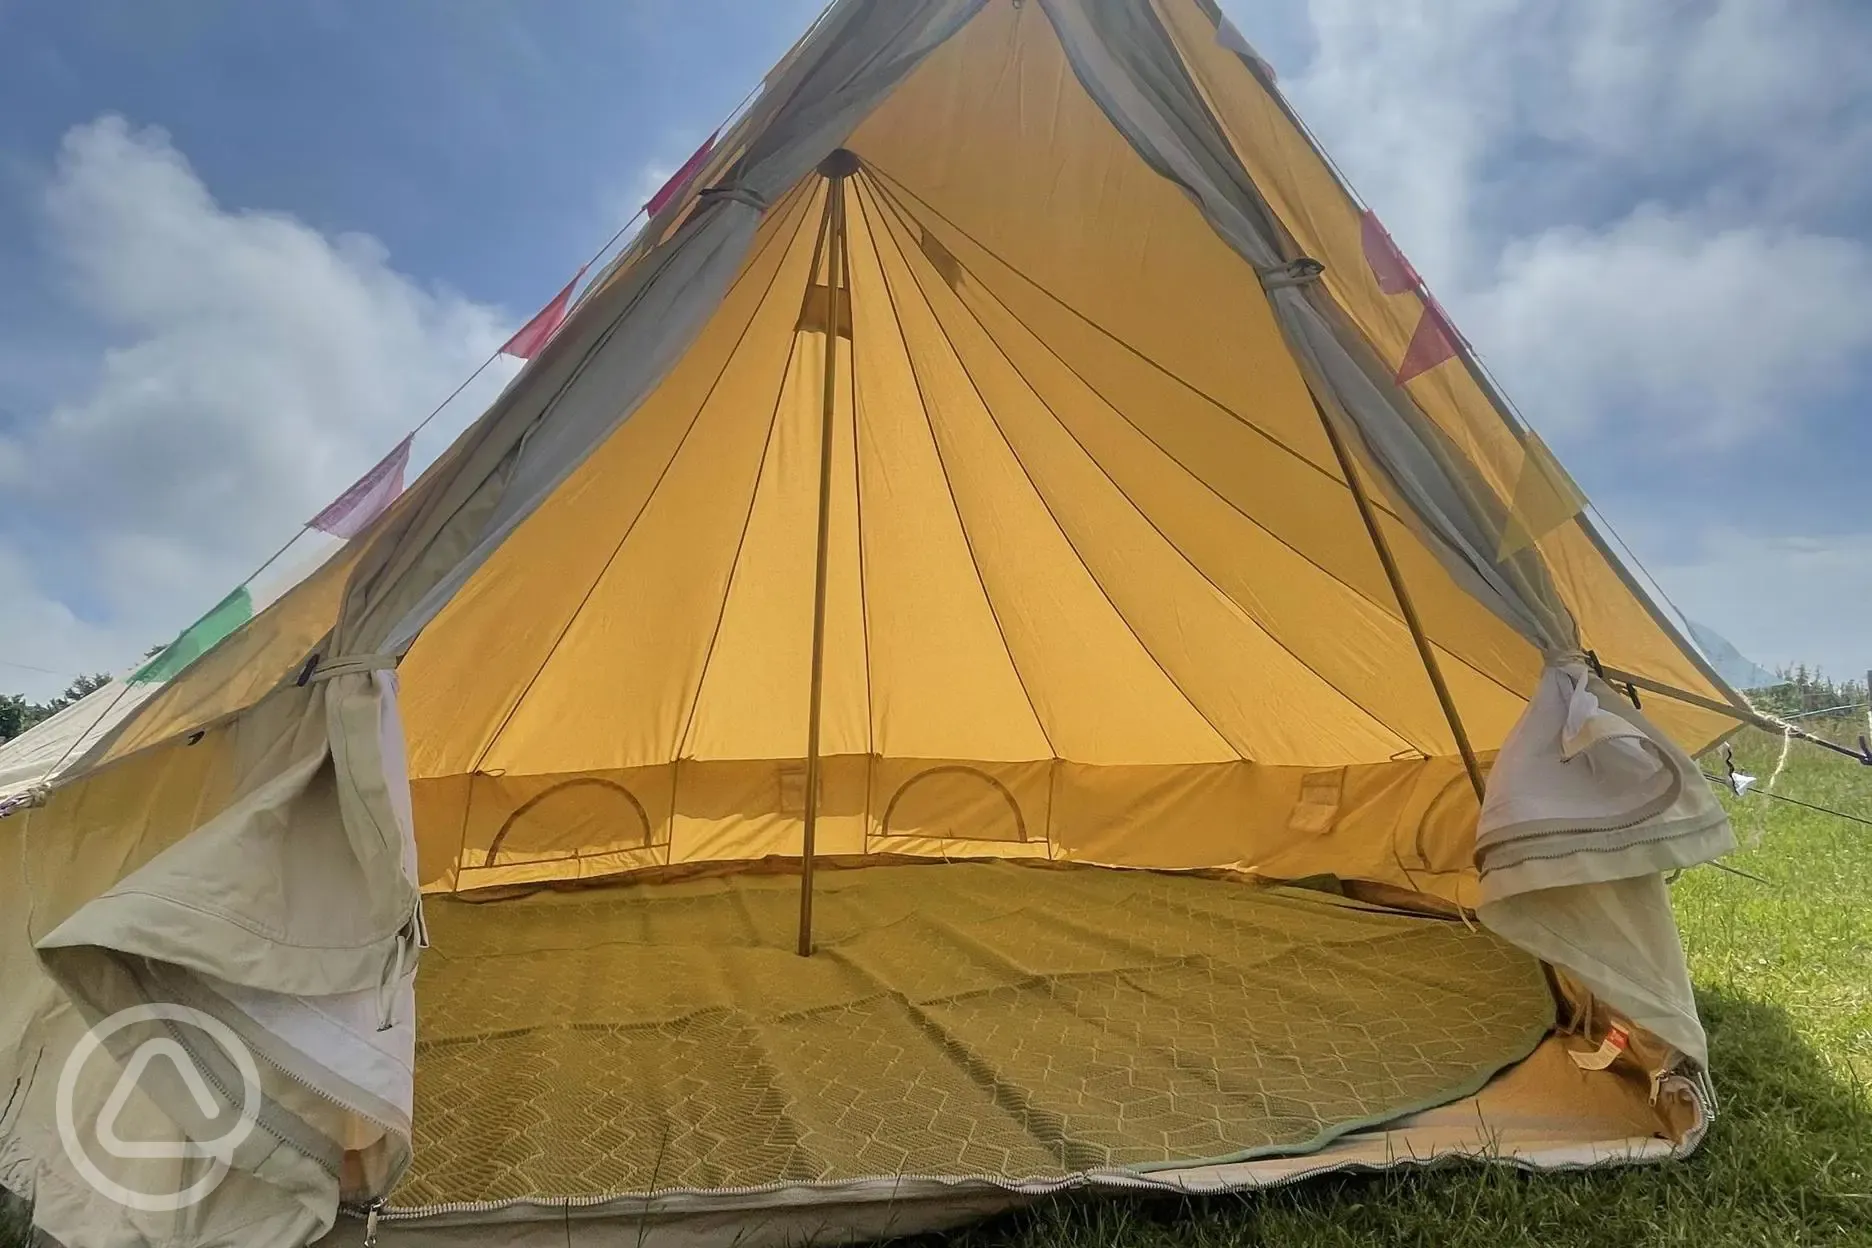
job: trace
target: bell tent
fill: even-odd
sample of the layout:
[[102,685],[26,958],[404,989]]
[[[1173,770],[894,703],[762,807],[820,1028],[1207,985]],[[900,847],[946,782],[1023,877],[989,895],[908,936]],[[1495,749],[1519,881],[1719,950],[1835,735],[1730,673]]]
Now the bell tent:
[[1664,1158],[1695,1148],[1713,1111],[1705,1050],[1663,877],[1732,846],[1730,828],[1690,759],[1750,715],[1602,542],[1566,472],[1506,405],[1387,235],[1336,176],[1249,47],[1208,0],[836,0],[497,401],[391,507],[317,571],[143,702],[0,831],[0,1181],[33,1197],[39,1227],[65,1245],[402,1244],[820,1242],[937,1227],[1059,1191],[1207,1192],[1458,1154],[1554,1169]]

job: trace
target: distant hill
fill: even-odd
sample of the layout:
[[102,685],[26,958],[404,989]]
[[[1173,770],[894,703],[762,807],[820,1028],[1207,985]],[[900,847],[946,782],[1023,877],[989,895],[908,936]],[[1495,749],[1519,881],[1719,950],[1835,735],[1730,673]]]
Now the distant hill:
[[1686,621],[1693,641],[1720,676],[1734,688],[1745,691],[1758,689],[1782,683],[1779,676],[1744,656],[1727,640],[1707,627],[1692,621]]

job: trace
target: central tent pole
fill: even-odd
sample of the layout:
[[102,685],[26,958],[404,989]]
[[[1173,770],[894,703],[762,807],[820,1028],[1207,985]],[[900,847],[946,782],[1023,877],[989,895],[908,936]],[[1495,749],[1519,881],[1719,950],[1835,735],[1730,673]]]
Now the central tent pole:
[[857,156],[843,148],[835,150],[818,167],[828,184],[824,227],[828,244],[827,251],[824,368],[814,605],[805,786],[801,897],[797,952],[803,957],[811,955],[814,856],[820,782],[820,736],[829,550],[829,530],[836,387],[836,346],[841,323],[839,298],[845,235],[844,180],[858,169]]
[[1427,637],[1389,545],[1381,529],[1376,512],[1365,492],[1355,465],[1341,436],[1316,396],[1311,396],[1316,410],[1398,603],[1459,751],[1479,804],[1484,800],[1485,783],[1471,743],[1444,678],[1433,648]]

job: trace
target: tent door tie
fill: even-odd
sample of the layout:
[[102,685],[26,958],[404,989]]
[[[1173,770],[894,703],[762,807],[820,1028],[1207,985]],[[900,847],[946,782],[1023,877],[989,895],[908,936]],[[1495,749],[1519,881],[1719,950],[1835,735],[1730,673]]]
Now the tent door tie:
[[758,212],[765,212],[769,205],[765,197],[748,187],[739,185],[717,185],[701,189],[696,196],[701,205],[707,206],[720,202],[736,202],[753,208]]
[[[1594,674],[1607,683],[1612,685],[1599,658],[1593,650],[1584,650],[1583,655]],[[1634,682],[1626,681],[1623,685],[1623,692],[1635,709],[1642,710],[1641,700]]]
[[1302,256],[1285,264],[1256,270],[1265,290],[1270,291],[1308,284],[1317,281],[1326,270],[1323,263],[1311,257]]
[[308,664],[309,670],[301,675],[300,685],[330,680],[343,675],[392,670],[397,667],[399,660],[395,654],[369,653],[335,658],[320,665],[316,655]]
[[417,906],[394,939],[393,949],[386,963],[378,991],[379,1023],[377,1030],[381,1032],[390,1030],[395,1024],[395,1005],[397,989],[406,974],[413,966],[420,950],[428,946],[426,925],[419,900]]

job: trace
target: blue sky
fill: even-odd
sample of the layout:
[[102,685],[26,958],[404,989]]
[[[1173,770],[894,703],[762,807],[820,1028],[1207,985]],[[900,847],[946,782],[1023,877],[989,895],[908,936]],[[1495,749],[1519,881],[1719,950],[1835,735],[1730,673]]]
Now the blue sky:
[[[492,303],[526,304],[630,214],[644,166],[679,163],[799,34],[819,8],[812,0],[673,0],[400,0],[385,4],[306,2],[256,5],[237,0],[165,5],[116,0],[47,5],[0,1],[6,72],[0,75],[0,145],[9,168],[0,218],[11,240],[39,232],[33,184],[49,176],[64,132],[107,113],[163,129],[222,205],[288,212],[325,235],[364,230],[385,243],[399,271],[421,282],[454,286]],[[43,262],[29,247],[8,246],[0,264]]]
[[[330,0],[40,3],[0,0],[0,494],[0,662],[0,687],[48,693],[73,670],[119,667],[190,620],[388,447],[571,274],[761,76],[817,11],[817,0]],[[1298,108],[1399,239],[1515,398],[1682,607],[1763,662],[1815,661],[1841,673],[1872,666],[1872,525],[1864,508],[1872,457],[1872,76],[1872,10],[1854,0],[1673,0],[1669,3],[1527,0],[1225,0],[1237,23],[1275,65]],[[502,380],[493,375],[438,421],[429,452]]]

